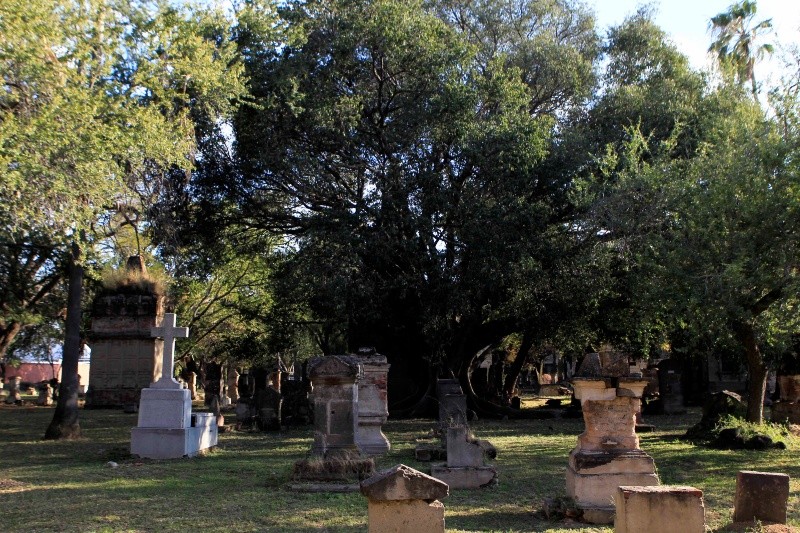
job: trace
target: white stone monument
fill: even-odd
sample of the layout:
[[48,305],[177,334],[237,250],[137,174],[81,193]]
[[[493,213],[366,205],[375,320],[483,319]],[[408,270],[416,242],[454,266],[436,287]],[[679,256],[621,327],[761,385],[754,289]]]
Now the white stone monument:
[[131,443],[131,453],[142,457],[156,459],[166,459],[196,456],[200,451],[216,445],[218,436],[216,417],[211,413],[192,413],[190,391],[186,389],[173,377],[174,353],[174,343],[176,338],[186,338],[190,334],[187,327],[176,327],[176,318],[174,313],[165,313],[162,326],[151,328],[151,336],[164,338],[163,357],[161,377],[148,388],[142,390],[139,408],[138,427],[132,428]]

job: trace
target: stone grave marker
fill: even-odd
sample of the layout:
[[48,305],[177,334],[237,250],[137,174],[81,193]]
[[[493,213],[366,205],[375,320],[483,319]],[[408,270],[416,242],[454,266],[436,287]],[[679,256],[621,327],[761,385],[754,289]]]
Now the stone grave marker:
[[674,533],[678,530],[682,533],[705,533],[703,492],[698,489],[686,486],[620,486],[617,490],[615,501],[614,533]]
[[382,426],[388,418],[388,405],[387,386],[388,374],[390,366],[385,356],[378,354],[372,349],[363,349],[358,352],[357,356],[363,371],[363,376],[358,385],[358,430],[357,439],[359,447],[365,454],[375,456],[384,455],[390,451],[390,443],[382,431]]
[[15,376],[9,380],[8,385],[8,395],[5,401],[8,404],[17,404],[22,403],[20,387],[22,380],[22,376]]
[[566,477],[567,493],[583,511],[585,520],[594,523],[612,523],[614,515],[613,501],[617,487],[624,485],[639,486],[659,485],[653,459],[639,448],[639,440],[635,432],[636,414],[647,381],[640,378],[574,378],[573,384],[576,398],[580,400],[585,424],[585,431],[579,436],[577,445],[570,454]]
[[768,522],[786,525],[790,478],[788,474],[751,471],[739,471],[737,478],[733,518],[734,522]]
[[[91,326],[88,336],[88,341],[92,351],[88,387],[85,406],[89,408],[119,407],[128,408],[132,411],[139,400],[141,391],[162,376],[162,341],[150,335],[150,329],[162,321],[164,312],[164,296],[157,294],[131,293],[117,291],[98,295],[92,303]],[[137,255],[129,259],[127,271],[144,271],[144,264]]]
[[301,491],[358,491],[358,482],[374,473],[374,461],[363,456],[356,442],[358,427],[358,382],[363,376],[357,357],[342,355],[331,355],[311,359],[308,364],[308,373],[312,386],[311,397],[314,409],[314,438],[309,458],[295,462],[292,478],[296,483],[290,485],[291,489]]
[[368,532],[373,533],[445,533],[444,505],[439,501],[449,494],[449,486],[441,481],[407,466],[400,464],[376,474],[360,483],[360,491],[368,500]]
[[166,312],[161,326],[152,328],[151,332],[153,336],[163,338],[162,376],[147,388],[142,390],[139,409],[138,426],[132,429],[131,446],[131,454],[143,457],[157,459],[177,458],[196,455],[201,451],[216,445],[218,432],[216,418],[212,413],[200,413],[192,414],[190,393],[173,377],[174,353],[174,339],[188,337],[189,332],[187,327],[177,327],[175,314]]
[[496,484],[497,472],[493,467],[486,465],[485,460],[486,454],[494,454],[494,448],[488,441],[484,441],[473,438],[469,435],[467,426],[454,426],[447,429],[447,464],[432,465],[431,472],[432,476],[446,483],[452,489],[474,489]]

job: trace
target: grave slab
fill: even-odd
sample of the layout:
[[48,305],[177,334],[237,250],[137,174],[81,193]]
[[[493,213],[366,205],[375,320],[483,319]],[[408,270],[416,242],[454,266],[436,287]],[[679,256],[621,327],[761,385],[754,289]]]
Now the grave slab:
[[678,530],[682,533],[705,533],[703,492],[698,489],[686,486],[620,486],[617,490],[615,501],[615,510],[614,529],[615,533],[673,533]]

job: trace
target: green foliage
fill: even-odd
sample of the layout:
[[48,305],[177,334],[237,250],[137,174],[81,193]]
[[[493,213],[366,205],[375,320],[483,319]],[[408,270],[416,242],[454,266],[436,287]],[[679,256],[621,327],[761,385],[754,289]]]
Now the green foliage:
[[749,422],[741,418],[729,415],[724,415],[712,432],[715,436],[725,429],[738,429],[741,436],[745,441],[757,435],[764,435],[770,438],[774,443],[781,442],[785,444],[787,450],[796,450],[800,449],[800,436],[793,433],[787,425],[767,422],[761,423],[755,423]]

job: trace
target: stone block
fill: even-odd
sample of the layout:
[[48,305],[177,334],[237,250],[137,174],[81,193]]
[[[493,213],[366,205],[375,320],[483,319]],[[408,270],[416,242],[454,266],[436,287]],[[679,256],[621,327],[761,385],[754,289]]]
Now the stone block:
[[422,500],[376,501],[370,500],[368,504],[368,533],[445,533],[444,505],[438,501],[427,502]]
[[371,501],[421,500],[429,502],[446,497],[449,493],[448,485],[437,479],[405,465],[399,464],[389,469],[382,471],[361,482],[360,487],[361,492]]
[[150,459],[174,459],[184,457],[193,457],[203,450],[210,448],[216,445],[218,441],[218,431],[215,418],[212,414],[210,420],[201,419],[198,426],[183,428],[158,428],[136,427],[131,429],[131,454]]
[[467,408],[466,395],[459,393],[449,393],[439,397],[439,422],[444,428],[455,425],[465,426],[467,423]]
[[191,426],[191,403],[190,392],[185,389],[160,389],[148,388],[142,390],[139,407],[138,428],[187,428]]
[[496,484],[497,472],[492,466],[470,467],[453,467],[446,465],[433,465],[431,469],[431,475],[437,479],[447,484],[450,489],[476,489]]
[[617,397],[617,393],[616,388],[607,383],[605,379],[599,378],[574,378],[573,383],[575,398],[582,401],[586,400],[601,401],[612,400]]
[[583,474],[568,467],[566,477],[567,494],[574,499],[580,508],[614,508],[614,497],[619,486],[657,486],[660,482],[657,475],[653,472],[628,472],[597,474]]
[[787,519],[787,509],[790,478],[788,474],[751,471],[740,471],[737,475],[733,522],[744,522],[761,521],[785,524]]
[[703,493],[697,488],[684,486],[621,486],[616,489],[614,531],[618,533],[673,533],[678,530],[684,533],[701,533],[705,532]]

